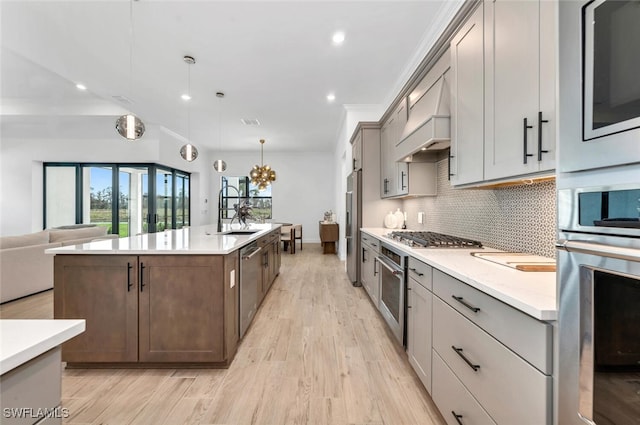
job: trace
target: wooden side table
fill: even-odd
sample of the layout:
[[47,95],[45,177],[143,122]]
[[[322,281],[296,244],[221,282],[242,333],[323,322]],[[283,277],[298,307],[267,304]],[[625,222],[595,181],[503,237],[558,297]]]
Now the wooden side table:
[[319,224],[319,230],[321,242],[323,249],[323,254],[336,254],[336,243],[339,238],[339,230],[338,223],[327,223],[320,221]]

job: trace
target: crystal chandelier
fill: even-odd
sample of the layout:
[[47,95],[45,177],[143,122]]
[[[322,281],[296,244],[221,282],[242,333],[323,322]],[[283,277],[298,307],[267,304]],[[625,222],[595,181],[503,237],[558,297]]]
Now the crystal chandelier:
[[258,186],[258,190],[261,191],[265,190],[268,185],[272,182],[276,180],[276,172],[268,165],[264,165],[263,156],[263,146],[266,140],[262,139],[260,140],[261,148],[261,165],[255,165],[251,170],[249,174],[251,179],[251,183]]

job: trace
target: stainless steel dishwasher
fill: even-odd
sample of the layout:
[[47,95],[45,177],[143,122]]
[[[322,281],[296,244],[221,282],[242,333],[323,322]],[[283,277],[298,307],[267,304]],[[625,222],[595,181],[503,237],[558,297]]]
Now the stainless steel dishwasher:
[[257,242],[253,242],[240,250],[240,303],[239,313],[240,317],[239,321],[240,325],[240,338],[243,338],[245,333],[251,322],[257,310],[257,298],[258,285],[262,276],[262,267],[261,256],[257,254],[263,249],[257,246]]

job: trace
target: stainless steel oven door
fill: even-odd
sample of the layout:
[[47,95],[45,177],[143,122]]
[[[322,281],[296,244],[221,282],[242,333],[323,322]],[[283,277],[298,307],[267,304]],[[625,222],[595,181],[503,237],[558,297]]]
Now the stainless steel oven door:
[[558,326],[559,330],[558,401],[558,423],[565,425],[603,424],[630,425],[640,422],[640,239],[569,233],[560,235],[568,239],[558,241],[559,257],[559,313]]
[[380,280],[380,301],[379,308],[381,313],[397,340],[404,345],[404,327],[405,313],[404,309],[405,301],[405,276],[404,271],[391,261],[383,256],[378,256],[377,261],[381,266],[379,270]]

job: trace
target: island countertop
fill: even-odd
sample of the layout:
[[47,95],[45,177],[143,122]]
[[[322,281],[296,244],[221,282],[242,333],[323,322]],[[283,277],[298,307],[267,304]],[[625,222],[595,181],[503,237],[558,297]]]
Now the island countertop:
[[77,254],[106,255],[156,255],[160,254],[183,255],[225,255],[237,250],[274,230],[279,228],[282,224],[270,223],[263,224],[251,224],[247,229],[242,229],[237,225],[232,226],[224,225],[222,232],[218,233],[215,225],[206,225],[133,236],[117,239],[101,240],[88,243],[47,249],[45,253],[54,255]]
[[0,323],[0,331],[2,335],[0,346],[0,374],[4,374],[57,346],[85,331],[85,320],[10,320],[2,319]]
[[524,272],[486,261],[470,255],[470,251],[501,251],[493,248],[467,249],[441,249],[413,248],[385,237],[390,231],[389,229],[375,228],[364,228],[360,230],[386,243],[393,246],[459,280],[531,316],[539,320],[552,321],[557,320],[556,294],[556,272]]

